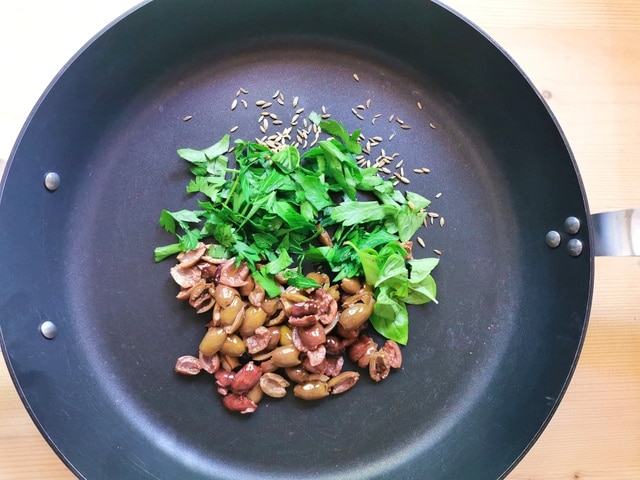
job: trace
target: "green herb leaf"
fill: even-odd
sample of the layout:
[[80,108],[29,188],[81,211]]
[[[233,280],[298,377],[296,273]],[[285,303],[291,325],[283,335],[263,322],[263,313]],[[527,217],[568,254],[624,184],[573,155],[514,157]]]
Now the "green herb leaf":
[[221,245],[217,244],[214,244],[210,246],[208,251],[208,255],[213,258],[230,258],[229,252],[226,248]]
[[320,115],[317,112],[313,111],[308,115],[308,117],[309,121],[314,124],[318,125],[320,124],[322,120]]
[[410,202],[415,210],[420,210],[428,207],[431,202],[423,196],[413,192],[409,191],[406,194],[406,199],[408,203]]
[[409,283],[409,293],[402,299],[405,303],[412,304],[423,304],[432,301],[437,304],[438,302],[436,298],[437,290],[435,281],[430,274],[418,283]]
[[380,205],[378,202],[372,201],[366,202],[343,202],[332,210],[331,215],[331,219],[347,226],[363,223],[373,222],[382,220],[397,213],[398,209],[392,205]]
[[268,273],[263,267],[253,272],[252,275],[255,281],[264,289],[267,296],[270,297],[276,297],[281,294],[282,290],[281,290],[279,285],[274,279],[273,275]]
[[404,242],[409,241],[423,224],[424,219],[426,215],[425,213],[413,210],[409,206],[405,204],[399,210],[397,214],[397,219],[396,219],[400,241]]
[[288,146],[278,152],[272,157],[272,161],[275,166],[284,173],[288,174],[294,171],[299,167],[300,163],[300,156],[297,148],[293,146]]
[[301,187],[304,194],[304,198],[310,202],[318,211],[320,211],[334,204],[328,193],[325,185],[319,176],[309,175],[297,174],[295,177]]
[[346,243],[355,250],[361,262],[366,281],[369,285],[373,286],[378,283],[381,272],[380,268],[378,265],[379,256],[378,252],[371,248],[359,250],[351,241]]
[[377,332],[389,339],[394,340],[400,344],[406,345],[408,340],[408,313],[405,304],[392,296],[391,291],[385,287],[376,292],[376,302],[374,306],[373,312],[369,319],[370,322]]
[[423,279],[427,277],[439,263],[439,258],[424,258],[420,259],[412,259],[407,262],[411,268],[411,272],[410,276],[412,282],[420,283]]
[[186,189],[187,193],[194,193],[201,192],[212,200],[216,200],[219,194],[220,190],[219,186],[215,184],[210,182],[206,177],[202,176],[197,176],[195,179],[191,180]]
[[302,215],[294,208],[292,204],[286,201],[276,201],[273,206],[273,212],[281,218],[293,229],[305,229],[314,228],[314,224]]
[[181,243],[172,244],[160,247],[156,247],[154,250],[154,258],[155,262],[159,262],[170,256],[174,255],[183,251],[183,247]]
[[192,163],[205,163],[216,158],[217,157],[226,153],[229,149],[229,140],[230,136],[228,135],[223,136],[221,140],[209,147],[202,150],[196,150],[188,148],[179,149],[177,152],[180,157],[185,160]]
[[337,187],[338,185],[351,201],[356,199],[356,191],[355,186],[356,182],[351,178],[345,174],[344,165],[351,160],[333,143],[325,140],[318,143],[325,156],[326,166],[327,173],[337,182]]
[[185,210],[183,210],[172,212],[166,210],[162,210],[159,220],[160,225],[166,229],[170,233],[176,233],[176,222],[183,227],[186,223],[200,223],[200,216],[201,212]]
[[320,121],[320,126],[323,131],[342,140],[348,152],[358,155],[362,152],[362,148],[358,140],[361,130],[355,130],[351,136],[344,126],[335,120],[327,120],[325,121]]
[[298,272],[294,270],[286,270],[283,275],[286,280],[287,278],[288,285],[298,288],[302,289],[315,288],[319,288],[322,286],[316,282],[313,278],[309,278]]
[[265,265],[262,269],[266,272],[272,275],[275,275],[286,270],[291,264],[293,260],[287,252],[288,251],[282,251],[278,257],[274,260]]
[[398,290],[396,294],[400,296],[406,295],[406,290],[408,281],[409,273],[403,256],[394,253],[386,258],[380,270],[380,273],[373,287],[377,287],[384,284],[389,288],[394,288]]
[[196,229],[185,229],[184,235],[177,235],[180,241],[183,246],[183,251],[187,251],[192,250],[196,248],[201,238],[200,230]]

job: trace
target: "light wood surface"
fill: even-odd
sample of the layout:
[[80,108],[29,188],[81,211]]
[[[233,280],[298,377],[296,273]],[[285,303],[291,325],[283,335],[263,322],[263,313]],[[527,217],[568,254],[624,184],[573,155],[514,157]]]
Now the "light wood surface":
[[[564,130],[579,165],[593,212],[640,206],[640,2],[636,0],[449,0],[445,1],[485,30],[517,61],[548,102]],[[554,418],[531,450],[509,476],[509,480],[575,479],[604,480],[640,479],[640,258],[598,258],[592,312],[584,349],[571,384]],[[83,43],[110,21],[137,2],[129,0],[92,1],[80,0],[60,0],[56,2],[41,1],[5,2],[0,7],[0,64],[3,70],[0,85],[0,158],[5,160],[30,109],[55,73]],[[19,400],[4,364],[0,368],[0,479],[12,480],[41,478],[66,480],[74,478],[41,437]]]

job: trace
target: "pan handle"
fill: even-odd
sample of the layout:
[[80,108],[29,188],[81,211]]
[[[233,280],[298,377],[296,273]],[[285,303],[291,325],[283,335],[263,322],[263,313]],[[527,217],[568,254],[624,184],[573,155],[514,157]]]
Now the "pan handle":
[[597,213],[592,215],[594,238],[595,256],[640,256],[640,208]]

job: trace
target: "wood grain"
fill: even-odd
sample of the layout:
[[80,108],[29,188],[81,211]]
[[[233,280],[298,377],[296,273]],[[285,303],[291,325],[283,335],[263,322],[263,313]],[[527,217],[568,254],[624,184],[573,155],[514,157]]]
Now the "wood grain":
[[[514,58],[548,102],[572,148],[583,179],[592,212],[640,206],[640,3],[636,0],[466,0],[449,0],[445,2],[484,29]],[[640,478],[640,258],[598,258],[591,318],[582,354],[569,388],[554,417],[537,442],[509,475],[508,480],[550,480],[563,479],[616,480]],[[7,4],[0,8],[0,26],[20,32],[26,45],[7,52],[6,38],[1,33],[0,62],[21,62],[30,67],[46,60],[49,69],[40,73],[49,80],[77,47],[120,12],[134,5],[135,1],[113,0],[102,12],[79,0],[60,0],[53,9],[45,2],[29,2],[45,4],[46,15],[25,15],[24,7]],[[37,431],[21,403],[4,366],[0,370],[0,479],[21,480],[40,478],[63,480],[74,478]],[[0,91],[0,158],[6,158],[19,129],[46,82],[41,79],[37,82],[8,82],[14,91]],[[56,47],[41,41],[51,36],[58,38]]]

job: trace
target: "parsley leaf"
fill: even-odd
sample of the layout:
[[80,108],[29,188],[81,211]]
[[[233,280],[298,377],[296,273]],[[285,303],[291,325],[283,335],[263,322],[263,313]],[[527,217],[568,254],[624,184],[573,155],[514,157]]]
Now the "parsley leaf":
[[367,202],[343,202],[332,210],[331,215],[332,220],[343,224],[349,226],[357,224],[373,222],[382,220],[389,216],[392,216],[398,212],[398,208],[392,205],[382,205],[374,200]]
[[313,288],[319,288],[322,286],[318,282],[311,278],[309,278],[298,272],[294,270],[289,270],[284,273],[284,277],[287,281],[288,285],[298,288],[302,289]]

